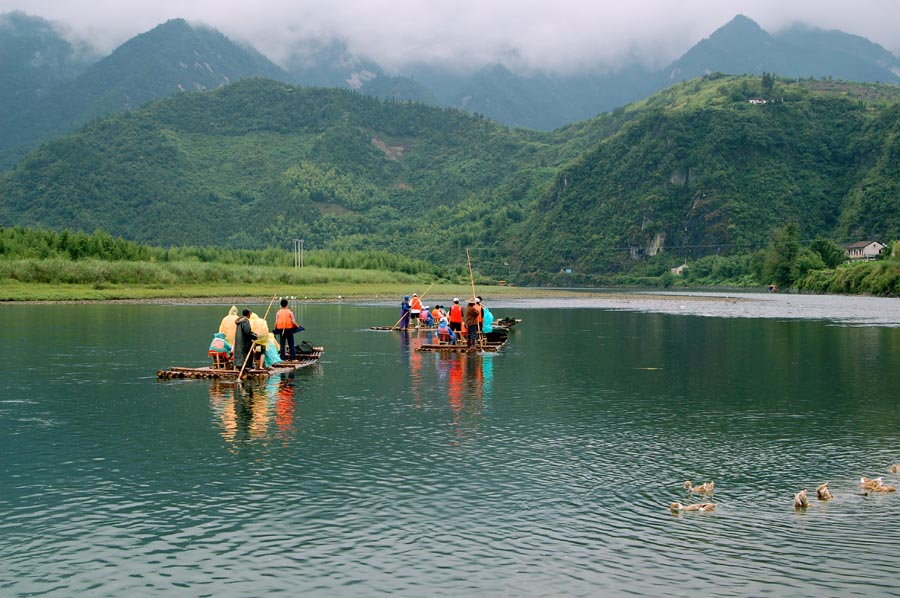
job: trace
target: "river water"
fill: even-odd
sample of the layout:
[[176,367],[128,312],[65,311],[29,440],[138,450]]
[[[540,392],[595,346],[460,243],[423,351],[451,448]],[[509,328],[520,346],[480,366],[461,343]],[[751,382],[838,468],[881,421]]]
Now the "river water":
[[[522,318],[501,354],[439,355],[414,351],[427,335],[370,331],[369,326],[395,323],[397,308],[381,304],[299,304],[294,308],[307,331],[300,336],[327,349],[321,363],[288,376],[237,386],[204,380],[157,381],[155,371],[174,365],[203,365],[207,343],[228,306],[178,305],[3,305],[0,461],[0,596],[265,596],[273,594],[327,596],[595,596],[599,595],[898,596],[900,495],[860,493],[859,478],[883,475],[886,483],[900,482],[889,466],[900,461],[900,301],[865,298],[687,294],[683,295],[514,301],[492,305],[495,315]],[[715,512],[671,514],[670,502],[697,502],[681,486],[715,480]],[[810,508],[796,512],[792,496],[803,487],[811,494]],[[819,503],[814,487],[827,480],[835,499]]]

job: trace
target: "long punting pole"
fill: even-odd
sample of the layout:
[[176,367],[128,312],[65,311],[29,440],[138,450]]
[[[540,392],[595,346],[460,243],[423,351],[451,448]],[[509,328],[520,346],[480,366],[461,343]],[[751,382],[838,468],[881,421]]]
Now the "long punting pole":
[[[251,351],[248,352],[238,376],[237,381],[239,383],[245,368],[249,360],[250,355],[253,353],[251,344]],[[271,299],[263,318],[265,320],[273,303],[277,296],[277,293]]]
[[[420,296],[420,300],[424,298],[425,296],[430,290],[434,285],[436,281],[431,283],[424,293]],[[400,322],[403,318],[403,316],[401,316],[401,318],[391,327],[391,331],[392,330],[396,329]]]
[[470,278],[472,289],[472,295],[473,301],[476,296],[475,291],[474,278],[469,251],[468,247],[466,250],[468,266],[470,273]]

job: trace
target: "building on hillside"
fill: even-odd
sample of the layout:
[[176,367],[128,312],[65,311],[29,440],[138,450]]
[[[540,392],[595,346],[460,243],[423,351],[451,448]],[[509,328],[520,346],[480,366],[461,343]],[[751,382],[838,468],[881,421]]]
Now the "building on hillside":
[[852,260],[874,260],[886,246],[876,241],[867,240],[869,241],[862,241],[845,246],[845,251],[847,259]]
[[685,263],[681,265],[670,269],[671,274],[672,274],[676,276],[682,276],[685,268],[687,268],[687,264]]

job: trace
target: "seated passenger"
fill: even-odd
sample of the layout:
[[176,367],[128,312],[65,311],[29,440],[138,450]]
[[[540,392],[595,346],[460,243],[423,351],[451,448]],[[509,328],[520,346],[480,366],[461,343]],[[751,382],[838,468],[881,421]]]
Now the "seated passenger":
[[233,349],[226,339],[226,334],[222,332],[215,333],[209,346],[208,355],[209,357],[214,359],[218,356],[224,356],[226,361],[231,361],[233,358]]
[[449,326],[446,318],[442,318],[439,326],[437,330],[437,336],[440,343],[455,344],[456,340],[456,334]]

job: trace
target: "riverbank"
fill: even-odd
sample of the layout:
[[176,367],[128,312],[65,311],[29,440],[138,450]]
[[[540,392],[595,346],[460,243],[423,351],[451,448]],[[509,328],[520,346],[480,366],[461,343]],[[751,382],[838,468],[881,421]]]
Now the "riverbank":
[[[69,303],[146,303],[169,304],[244,304],[266,303],[274,296],[312,302],[399,301],[404,295],[421,294],[426,301],[449,303],[453,297],[465,298],[472,295],[472,286],[446,283],[403,282],[391,283],[357,283],[333,282],[309,285],[273,284],[245,285],[223,284],[148,286],[131,285],[97,287],[93,285],[79,284],[58,285],[17,283],[13,281],[2,281],[0,285],[0,304]],[[568,290],[489,285],[476,285],[475,290],[478,295],[495,299],[528,299],[584,296],[583,292]]]

